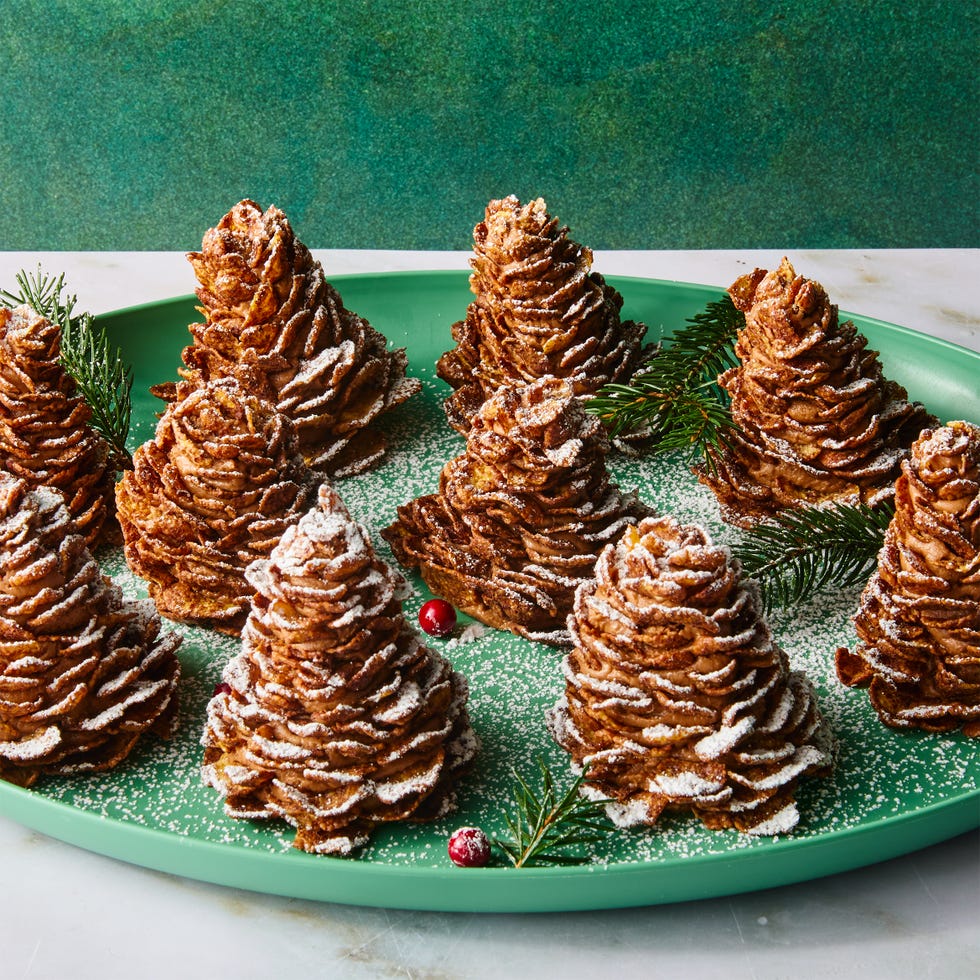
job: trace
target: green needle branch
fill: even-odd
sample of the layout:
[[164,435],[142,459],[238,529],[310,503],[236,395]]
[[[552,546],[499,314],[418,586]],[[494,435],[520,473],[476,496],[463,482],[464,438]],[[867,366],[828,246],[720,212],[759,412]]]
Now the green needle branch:
[[542,775],[542,786],[536,793],[521,776],[514,772],[514,798],[517,811],[504,817],[512,838],[506,841],[494,838],[493,844],[502,850],[515,868],[534,866],[570,866],[588,863],[590,857],[567,853],[566,849],[598,843],[614,829],[600,813],[605,801],[583,799],[578,792],[586,776],[584,771],[565,793],[559,796],[551,772],[539,757],[538,762]]
[[602,420],[613,436],[635,436],[655,452],[686,451],[690,460],[700,456],[713,468],[712,451],[723,447],[734,424],[730,417],[728,396],[717,384],[718,375],[737,364],[734,346],[738,331],[744,324],[744,316],[726,296],[707,305],[705,310],[691,318],[669,340],[633,377],[628,385],[612,384],[603,387],[587,404],[587,409]]
[[746,574],[759,582],[766,612],[804,602],[830,583],[840,589],[866,582],[875,567],[888,525],[894,513],[893,505],[868,506],[832,503],[781,512],[775,519],[755,525],[733,549]]
[[132,458],[126,447],[131,415],[132,371],[124,364],[119,349],[111,349],[105,331],[96,327],[93,317],[89,313],[74,314],[76,296],[61,297],[65,287],[63,274],[56,278],[45,276],[39,268],[36,276],[21,271],[16,277],[20,292],[16,294],[0,289],[0,302],[9,307],[25,304],[61,328],[61,364],[90,408],[92,427],[101,434],[108,444],[112,459],[117,469],[132,468]]

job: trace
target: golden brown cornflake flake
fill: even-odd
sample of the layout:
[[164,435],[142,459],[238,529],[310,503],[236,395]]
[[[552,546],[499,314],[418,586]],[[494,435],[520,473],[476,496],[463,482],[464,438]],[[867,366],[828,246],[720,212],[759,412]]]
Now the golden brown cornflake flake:
[[405,620],[397,594],[404,580],[376,556],[365,529],[353,521],[335,492],[323,485],[317,506],[287,531],[268,559],[254,563],[246,573],[256,595],[244,632],[241,651],[225,669],[223,684],[209,703],[205,734],[203,780],[221,793],[230,816],[255,819],[282,818],[297,828],[295,847],[317,854],[345,855],[365,843],[375,828],[390,821],[434,819],[453,808],[456,781],[471,763],[478,745],[468,719],[466,682],[443,657],[422,645]]
[[184,381],[176,384],[170,404],[158,423],[155,436],[136,450],[133,470],[126,473],[117,488],[117,504],[126,560],[133,572],[148,581],[149,592],[161,613],[174,620],[211,626],[229,634],[239,634],[248,612],[251,592],[243,572],[254,559],[267,557],[285,530],[306,510],[315,493],[312,477],[299,456],[292,424],[268,401],[245,392],[236,380],[228,378],[199,385]]
[[774,835],[789,831],[799,822],[794,790],[802,777],[827,771],[831,764],[830,738],[817,707],[811,684],[801,673],[789,671],[786,654],[775,643],[758,610],[758,587],[744,579],[725,548],[714,546],[701,528],[666,517],[645,519],[602,552],[594,580],[578,587],[571,623],[574,645],[564,662],[565,694],[548,714],[548,724],[557,742],[571,754],[574,767],[588,766],[585,795],[610,800],[606,808],[611,820],[622,826],[653,824],[664,810],[690,810],[710,829],[734,828],[751,834]]
[[919,431],[936,421],[917,403],[909,403],[905,388],[884,378],[877,352],[867,349],[867,341],[850,321],[841,323],[821,284],[797,275],[785,257],[777,271],[758,270],[737,280],[728,290],[736,307],[745,313],[745,327],[738,334],[736,352],[742,363],[719,376],[719,384],[731,394],[731,414],[737,426],[730,448],[715,457],[715,467],[701,466],[697,476],[717,494],[724,520],[746,527],[785,508],[829,502],[874,504],[891,497],[902,460]]
[[437,491],[399,507],[397,520],[381,533],[402,565],[418,569],[431,590],[486,624],[550,644],[567,645],[570,639],[566,624],[576,586],[592,576],[596,558],[604,546],[620,536],[625,526],[651,513],[651,509],[611,484],[605,462],[610,445],[599,421],[586,413],[571,380],[546,377],[526,386],[504,387],[486,401],[474,417],[465,452],[444,466]]
[[33,487],[50,486],[62,493],[71,517],[89,547],[94,547],[104,535],[117,531],[112,517],[115,474],[106,442],[90,425],[91,411],[59,361],[61,328],[24,304],[13,309],[0,308],[0,469]]
[[836,659],[838,676],[846,685],[868,687],[872,705],[886,726],[944,732],[961,728],[968,736],[980,737],[980,428],[962,420],[921,433],[903,466],[895,491],[896,512],[888,528],[876,572],[864,590],[855,620],[859,642],[854,652],[840,647]]
[[452,336],[458,345],[438,359],[437,374],[457,390],[444,404],[449,424],[465,434],[478,407],[503,383],[530,382],[544,376],[572,379],[577,394],[592,393],[606,383],[628,380],[639,363],[646,325],[619,319],[624,299],[592,269],[592,251],[567,238],[568,230],[549,215],[542,198],[522,205],[515,196],[489,202],[484,220],[475,227],[470,286],[477,299],[468,307],[465,319],[452,325]]
[[[323,269],[295,234],[283,212],[274,206],[263,212],[253,201],[245,200],[234,206],[204,237],[201,251],[188,256],[200,283],[197,293],[205,321],[189,326],[195,343],[184,350],[182,376],[197,383],[234,376],[251,392],[271,399],[296,427],[300,450],[308,464],[325,475],[342,476],[367,470],[381,459],[386,443],[378,418],[420,390],[419,380],[405,377],[407,359],[404,349],[388,351],[385,337],[363,318],[345,307],[337,290],[325,280]],[[173,397],[173,385],[162,385],[154,390],[164,398]]]
[[124,760],[142,734],[148,730],[162,736],[171,735],[176,716],[179,663],[174,653],[181,639],[176,633],[160,633],[160,620],[149,601],[128,602],[108,579],[104,578],[66,508],[62,496],[48,487],[32,489],[26,481],[3,476],[0,484],[0,777],[26,787],[42,775],[66,775],[107,770]]

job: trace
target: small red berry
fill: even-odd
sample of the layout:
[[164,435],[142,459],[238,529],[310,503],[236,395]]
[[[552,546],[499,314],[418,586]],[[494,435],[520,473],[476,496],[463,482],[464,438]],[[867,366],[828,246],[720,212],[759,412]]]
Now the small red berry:
[[227,682],[221,681],[214,686],[212,697],[215,697],[222,694],[230,694],[232,690],[231,686]]
[[427,634],[441,637],[449,635],[456,626],[457,618],[455,610],[451,604],[445,600],[436,598],[430,600],[423,604],[419,612],[418,618],[420,626]]
[[448,840],[448,855],[455,865],[462,867],[473,868],[485,866],[489,860],[491,849],[489,840],[481,829],[474,827],[463,827],[456,830]]

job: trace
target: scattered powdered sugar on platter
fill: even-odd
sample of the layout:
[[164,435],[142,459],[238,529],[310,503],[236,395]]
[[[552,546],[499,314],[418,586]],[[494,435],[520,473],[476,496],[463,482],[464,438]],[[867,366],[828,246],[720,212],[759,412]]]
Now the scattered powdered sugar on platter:
[[[902,811],[911,793],[924,805],[942,800],[947,789],[976,785],[977,765],[971,747],[960,736],[922,736],[885,730],[869,707],[865,693],[844,688],[834,676],[833,651],[839,644],[854,642],[850,620],[859,592],[851,589],[769,617],[776,640],[787,651],[795,668],[805,670],[817,687],[820,705],[839,742],[836,772],[830,777],[805,781],[797,792],[801,818],[792,838],[825,834]],[[475,769],[459,786],[460,811],[431,824],[404,824],[382,829],[354,860],[446,868],[445,840],[463,823],[480,825],[491,837],[505,835],[504,814],[512,809],[512,769],[535,783],[539,756],[567,785],[573,778],[568,759],[547,734],[544,717],[563,689],[560,651],[482,626],[463,618],[454,638],[425,640],[449,658],[469,681],[471,717],[483,744]],[[100,815],[183,836],[236,847],[288,852],[293,833],[284,825],[234,820],[223,814],[219,796],[200,782],[200,739],[207,702],[226,662],[238,651],[238,640],[201,629],[165,624],[183,633],[180,727],[169,743],[147,737],[124,768],[97,778],[44,782],[36,791]],[[441,421],[440,386],[428,381],[421,396],[399,409],[389,432],[390,454],[379,470],[335,484],[353,517],[367,528],[377,552],[388,562],[394,561],[379,531],[394,519],[397,505],[436,488],[442,464],[462,450],[464,440]],[[679,459],[628,457],[613,453],[608,462],[615,481],[664,513],[705,526],[717,543],[732,543],[737,532],[722,523],[712,494],[691,477]],[[594,848],[592,868],[775,845],[777,840],[706,830],[690,815],[670,814],[654,828],[616,831]],[[119,549],[98,556],[127,598],[145,597],[145,587],[126,567]],[[406,574],[409,588],[402,604],[411,623],[429,593],[417,578]]]
[[[776,642],[787,651],[793,668],[807,672],[838,745],[834,774],[804,781],[796,792],[801,821],[790,835],[770,838],[707,830],[690,814],[666,814],[655,827],[614,831],[593,847],[584,874],[644,863],[779,848],[788,841],[825,836],[907,814],[911,808],[924,808],[980,786],[980,762],[976,744],[962,736],[890,731],[879,722],[864,691],[848,689],[836,680],[833,654],[837,646],[855,642],[851,620],[860,590],[826,594],[810,603],[768,617]],[[574,778],[567,755],[552,741],[545,724],[545,711],[554,705],[564,687],[561,651],[476,624],[463,616],[452,638],[423,640],[446,657],[468,680],[470,716],[483,745],[472,772],[460,782],[457,812],[429,824],[402,824],[381,829],[355,857],[337,860],[292,852],[291,859],[318,862],[342,860],[383,865],[450,869],[447,838],[461,825],[479,826],[492,838],[506,836],[505,814],[513,810],[513,770],[537,785],[539,757],[551,768],[563,790]],[[239,647],[238,639],[163,621],[183,635],[179,730],[170,741],[146,736],[123,766],[112,772],[92,777],[41,781],[30,791],[103,818],[209,844],[280,854],[291,852],[292,829],[284,824],[231,819],[223,813],[220,796],[201,781],[202,735],[207,703],[223,669]],[[379,531],[393,521],[398,505],[437,489],[441,467],[464,449],[464,439],[446,424],[441,405],[449,386],[432,379],[431,364],[422,359],[409,372],[422,377],[422,392],[392,412],[386,426],[389,451],[378,469],[334,483],[353,518],[364,525],[379,556],[391,564],[392,556]],[[633,491],[662,514],[704,526],[716,543],[733,544],[739,531],[722,523],[714,497],[677,458],[626,455],[613,451],[607,463],[622,491]],[[127,569],[119,548],[98,554],[103,567],[129,599],[146,597],[146,586]],[[408,581],[402,607],[411,625],[429,593],[416,575],[401,570]],[[148,410],[137,418],[130,441],[152,438],[154,423]]]

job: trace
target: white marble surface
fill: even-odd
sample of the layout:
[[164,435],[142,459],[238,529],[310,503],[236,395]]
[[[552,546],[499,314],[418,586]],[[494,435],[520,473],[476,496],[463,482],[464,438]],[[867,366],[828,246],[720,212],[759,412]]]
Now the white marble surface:
[[[194,882],[106,859],[37,834],[0,814],[0,973],[4,978],[233,977],[418,978],[588,977],[655,978],[935,978],[941,980],[980,976],[980,831],[888,862],[808,883],[726,898],[644,909],[523,916],[427,913],[351,907],[278,898]],[[789,252],[798,272],[822,281],[841,308],[894,322],[980,350],[980,251],[819,251]],[[0,253],[0,285],[9,288],[20,268],[64,271],[81,308],[98,312],[193,292],[193,275],[181,253]],[[599,252],[594,266],[606,273],[726,285],[748,268],[778,264],[779,251],[746,252]],[[329,275],[401,269],[466,268],[467,253],[317,251]]]

